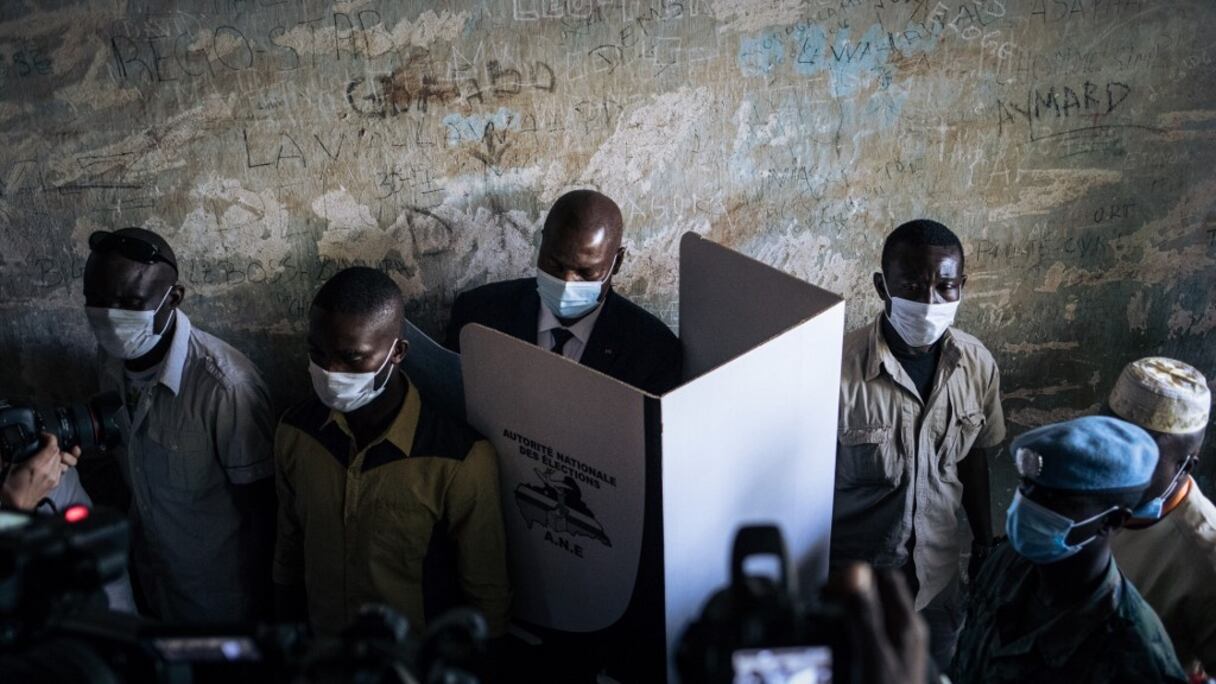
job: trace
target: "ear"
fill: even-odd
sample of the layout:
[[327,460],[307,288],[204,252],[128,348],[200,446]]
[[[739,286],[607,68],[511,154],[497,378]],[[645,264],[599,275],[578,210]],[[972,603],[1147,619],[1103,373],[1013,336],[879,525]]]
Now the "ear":
[[618,250],[616,254],[615,264],[610,275],[614,276],[620,271],[626,256],[626,248],[622,245]]
[[408,352],[409,346],[409,342],[404,339],[399,339],[395,345],[393,351],[390,356],[390,364],[399,365],[402,363]]
[[179,283],[173,285],[168,296],[168,303],[171,308],[178,308],[184,299],[186,291],[185,287]]
[[888,302],[888,297],[884,285],[884,275],[880,272],[875,272],[873,275],[873,285],[877,294],[883,302]]
[[1131,518],[1132,511],[1127,508],[1119,508],[1118,510],[1112,511],[1105,516],[1102,520],[1100,534],[1105,536],[1118,529],[1122,528],[1125,522]]
[[964,273],[960,278],[959,285],[960,289],[964,288],[966,286],[967,280],[967,275]]
[[1185,460],[1180,469],[1184,474],[1188,474],[1193,471],[1198,464],[1199,461],[1197,452],[1194,456],[1188,455]]

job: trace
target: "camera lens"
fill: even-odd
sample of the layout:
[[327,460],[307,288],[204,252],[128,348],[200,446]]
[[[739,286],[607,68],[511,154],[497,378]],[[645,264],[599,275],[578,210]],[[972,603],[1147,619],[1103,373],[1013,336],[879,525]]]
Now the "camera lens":
[[77,446],[85,450],[111,448],[120,442],[120,435],[117,425],[117,414],[121,406],[121,400],[116,393],[111,392],[95,396],[86,403],[76,403],[61,407],[43,408],[37,410],[43,429],[55,435],[61,449],[67,450]]
[[118,427],[117,416],[122,407],[122,401],[117,392],[106,392],[93,397],[88,403],[93,426],[93,446],[104,449],[112,448],[120,443],[121,435]]

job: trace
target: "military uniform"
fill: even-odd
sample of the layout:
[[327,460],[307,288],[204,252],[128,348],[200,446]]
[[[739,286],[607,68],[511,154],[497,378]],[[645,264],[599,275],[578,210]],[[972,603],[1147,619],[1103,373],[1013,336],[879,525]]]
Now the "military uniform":
[[1004,544],[987,560],[974,584],[951,673],[954,684],[1020,682],[1116,683],[1186,682],[1186,677],[1175,656],[1173,648],[1158,617],[1111,560],[1100,586],[1088,596],[1082,597],[1066,611],[1056,611],[1055,616],[1020,634],[1013,633],[1036,601],[1039,577],[1034,564],[1018,555],[1010,545]]

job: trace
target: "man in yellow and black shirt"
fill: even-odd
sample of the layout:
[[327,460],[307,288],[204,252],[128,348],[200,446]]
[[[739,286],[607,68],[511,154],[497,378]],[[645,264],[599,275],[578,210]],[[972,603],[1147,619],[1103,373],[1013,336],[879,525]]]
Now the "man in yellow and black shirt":
[[503,634],[510,600],[496,458],[493,447],[463,425],[430,408],[398,367],[407,352],[407,342],[398,338],[404,318],[401,294],[391,279],[374,269],[356,267],[340,272],[319,289],[309,314],[309,355],[314,396],[285,413],[274,436],[279,515],[274,574],[280,618],[308,619],[317,633],[331,634],[350,624],[364,603],[384,603],[405,615],[416,630],[454,605],[470,605],[485,614],[492,636]]

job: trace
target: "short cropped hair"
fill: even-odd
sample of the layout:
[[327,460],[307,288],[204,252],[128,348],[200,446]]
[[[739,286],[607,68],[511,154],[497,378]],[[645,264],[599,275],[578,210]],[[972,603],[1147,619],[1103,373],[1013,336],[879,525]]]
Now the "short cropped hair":
[[341,270],[323,284],[313,299],[312,306],[329,312],[355,315],[388,314],[403,310],[403,299],[399,288],[391,278],[382,272],[370,267],[356,266]]
[[965,264],[962,244],[957,235],[941,223],[927,219],[917,219],[902,224],[888,235],[884,243],[881,258],[881,266],[885,274],[893,259],[895,250],[900,246],[917,248],[932,247],[956,248],[960,256],[960,267]]

